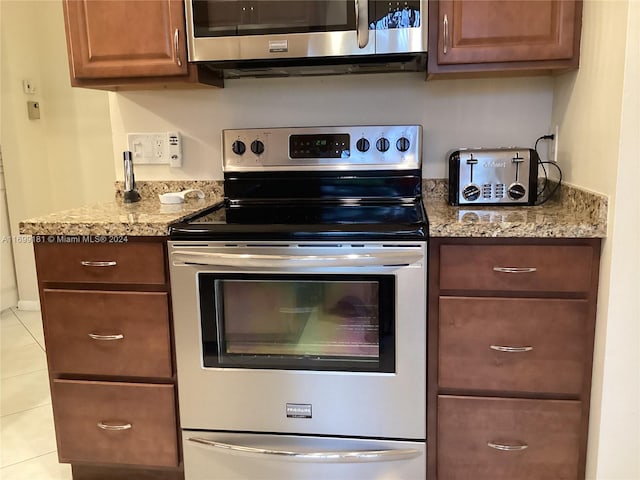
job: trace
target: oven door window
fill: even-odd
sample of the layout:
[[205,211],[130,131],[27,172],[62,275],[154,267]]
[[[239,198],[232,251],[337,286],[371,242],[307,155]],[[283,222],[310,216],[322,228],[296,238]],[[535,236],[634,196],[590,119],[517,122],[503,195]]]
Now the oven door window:
[[210,37],[302,33],[356,30],[355,0],[318,0],[310,1],[268,0],[252,1],[208,0],[192,0],[195,37]]
[[391,275],[277,275],[219,274],[199,273],[199,283],[203,361],[204,367],[219,367],[312,370],[395,372],[395,277]]

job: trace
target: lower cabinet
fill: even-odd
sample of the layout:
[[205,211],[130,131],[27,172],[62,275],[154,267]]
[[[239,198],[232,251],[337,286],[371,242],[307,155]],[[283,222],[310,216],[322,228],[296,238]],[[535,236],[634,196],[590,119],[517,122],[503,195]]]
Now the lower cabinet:
[[600,244],[599,239],[472,239],[438,238],[430,241],[428,356],[428,475],[429,480],[584,480],[587,442]]
[[35,253],[59,461],[72,464],[74,480],[149,478],[174,480],[183,478],[177,407],[176,379],[173,356],[168,270],[163,239],[129,238],[127,244],[79,243],[35,243]]
[[175,390],[173,385],[157,385],[137,383],[60,380],[55,379],[52,384],[52,396],[55,400],[54,418],[58,440],[58,454],[61,461],[70,463],[77,462],[108,463],[155,466],[178,466],[177,430],[175,414]]
[[582,406],[579,401],[519,399],[459,396],[440,396],[438,400],[438,478],[452,480],[484,479],[501,480],[521,479],[526,480],[575,480],[578,476],[578,468]]

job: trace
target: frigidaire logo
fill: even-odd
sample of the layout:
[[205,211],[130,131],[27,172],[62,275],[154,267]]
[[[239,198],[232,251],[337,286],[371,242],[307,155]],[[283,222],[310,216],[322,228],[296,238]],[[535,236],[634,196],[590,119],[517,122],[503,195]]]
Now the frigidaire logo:
[[312,404],[300,404],[286,403],[286,416],[289,418],[312,418]]
[[506,161],[498,161],[492,160],[490,161],[486,161],[483,165],[484,168],[506,168]]

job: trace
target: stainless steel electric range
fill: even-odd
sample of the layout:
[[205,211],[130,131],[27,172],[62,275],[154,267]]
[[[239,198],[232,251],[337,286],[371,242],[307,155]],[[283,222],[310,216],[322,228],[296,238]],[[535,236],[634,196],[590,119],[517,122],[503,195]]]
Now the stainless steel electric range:
[[421,200],[421,126],[414,125],[224,130],[223,137],[224,201],[207,212],[172,226],[169,251],[185,473],[187,480],[244,479],[425,479],[426,466],[426,337],[427,219]]

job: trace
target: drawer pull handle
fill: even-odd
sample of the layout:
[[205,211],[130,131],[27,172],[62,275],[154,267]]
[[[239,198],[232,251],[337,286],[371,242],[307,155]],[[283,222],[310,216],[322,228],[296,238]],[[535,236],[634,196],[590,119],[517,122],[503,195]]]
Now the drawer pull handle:
[[132,424],[128,423],[124,424],[109,424],[101,421],[97,423],[97,427],[98,427],[103,430],[112,431],[118,431],[127,430],[132,428]]
[[81,265],[89,267],[105,267],[116,266],[118,262],[114,261],[81,261]]
[[502,352],[515,353],[519,353],[531,351],[533,350],[533,346],[523,346],[519,347],[507,346],[496,345],[492,345],[489,347],[493,350],[494,350]]
[[522,451],[528,448],[528,445],[523,443],[521,444],[510,445],[491,442],[487,442],[487,446],[494,449],[502,451]]
[[493,267],[493,270],[497,272],[504,273],[532,273],[537,271],[537,267]]
[[118,340],[124,339],[124,335],[122,334],[102,335],[98,334],[89,333],[88,335],[91,339],[103,341]]

